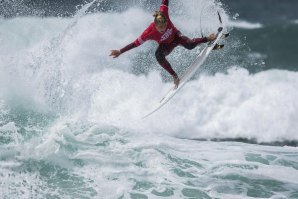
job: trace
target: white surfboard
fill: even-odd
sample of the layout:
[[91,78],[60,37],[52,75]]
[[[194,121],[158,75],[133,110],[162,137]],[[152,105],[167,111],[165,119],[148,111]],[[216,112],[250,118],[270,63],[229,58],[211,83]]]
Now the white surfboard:
[[180,80],[180,83],[177,89],[174,85],[168,92],[160,101],[158,105],[149,113],[143,117],[143,119],[148,117],[157,111],[161,108],[178,92],[195,73],[200,67],[204,62],[217,43],[221,38],[223,34],[222,29],[223,28],[219,28],[218,31],[216,40],[215,40],[212,42],[211,42],[204,48],[193,62],[185,73]]

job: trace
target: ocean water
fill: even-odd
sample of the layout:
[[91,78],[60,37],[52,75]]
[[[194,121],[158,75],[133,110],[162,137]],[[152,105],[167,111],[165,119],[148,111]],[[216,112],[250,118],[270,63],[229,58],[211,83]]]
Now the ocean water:
[[[272,8],[271,15],[276,8],[267,0],[247,12],[245,1],[221,1],[190,0],[170,2],[170,12],[172,20],[181,31],[190,37],[205,35],[215,31],[219,25],[216,10],[222,14],[225,28],[232,35],[224,41],[226,47],[219,51],[214,51],[192,80],[162,109],[146,120],[140,119],[154,108],[155,104],[172,85],[171,79],[156,62],[154,52],[157,46],[154,42],[149,42],[114,59],[109,56],[110,50],[120,48],[137,38],[152,20],[151,12],[158,8],[159,2],[151,1],[130,1],[126,4],[113,1],[67,2],[35,3],[31,1],[4,1],[5,10],[0,11],[0,198],[97,198],[110,199],[192,198],[247,199],[251,198],[298,199],[298,122],[298,103],[297,42],[294,38],[298,33],[298,16],[292,13],[293,2],[283,1],[279,7],[289,10],[282,20],[272,17],[272,21],[264,20],[259,12],[260,7]],[[180,76],[203,47],[203,44],[190,52],[178,46],[168,58]],[[60,4],[73,10],[55,10],[55,6]]]

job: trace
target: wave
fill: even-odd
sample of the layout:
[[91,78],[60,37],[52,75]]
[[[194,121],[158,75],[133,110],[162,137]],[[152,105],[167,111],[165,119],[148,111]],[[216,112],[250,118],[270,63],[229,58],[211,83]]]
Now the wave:
[[[141,134],[131,134],[122,130],[95,125],[90,125],[74,123],[62,123],[58,122],[49,129],[40,140],[33,139],[25,144],[21,144],[16,147],[1,148],[0,172],[4,180],[1,183],[0,190],[4,197],[29,198],[33,195],[39,198],[44,198],[50,195],[59,198],[132,198],[131,196],[138,198],[185,198],[191,196],[197,198],[240,198],[259,198],[264,196],[264,192],[273,197],[295,198],[297,190],[297,148],[289,147],[278,147],[262,146],[231,142],[220,143],[212,142],[200,142],[191,140],[179,139],[163,135]],[[246,187],[250,187],[254,195],[248,195]],[[235,189],[240,182],[245,189]],[[226,186],[227,183],[233,186]],[[272,176],[272,172],[277,174]],[[228,191],[223,192],[223,188]],[[286,189],[290,191],[283,192]]]
[[[47,108],[59,115],[78,118],[119,128],[141,133],[163,133],[178,137],[193,139],[226,138],[253,138],[261,142],[272,142],[280,140],[298,140],[295,132],[298,128],[296,123],[297,119],[294,113],[298,111],[297,102],[297,73],[286,71],[273,70],[251,75],[245,69],[231,70],[226,74],[218,73],[214,76],[203,75],[199,78],[192,81],[163,109],[147,121],[138,121],[141,117],[150,111],[171,85],[165,81],[155,60],[152,50],[156,44],[149,42],[141,47],[127,53],[116,59],[112,59],[108,56],[111,49],[119,48],[133,41],[152,20],[151,14],[139,8],[132,8],[124,12],[118,13],[101,13],[71,18],[24,18],[4,19],[0,25],[2,40],[0,60],[1,72],[1,94],[6,100],[15,99],[12,104],[20,104],[26,107],[31,103],[30,107]],[[185,59],[187,52],[180,48],[175,51],[169,60],[185,66],[189,64]],[[183,32],[191,31],[184,28],[186,19],[194,24],[200,13],[190,19],[186,16],[172,16],[178,26],[182,28]],[[215,53],[209,57],[215,61],[209,65],[220,65],[220,54]],[[216,30],[218,21],[215,16],[209,20],[210,30]],[[145,64],[149,69],[147,75],[133,71],[143,69]],[[189,32],[190,35],[197,34]],[[199,52],[199,48],[194,51]]]
[[[89,89],[94,88],[91,95],[86,98],[85,89],[76,90],[77,101],[72,100],[68,106],[73,110],[72,114],[66,114],[63,118],[59,118],[59,123],[77,123],[83,126],[89,123],[99,124],[99,128],[108,126],[139,134],[165,134],[175,137],[187,139],[212,140],[245,140],[250,143],[288,143],[297,141],[298,137],[296,133],[298,127],[296,122],[297,118],[298,105],[297,101],[298,93],[296,88],[298,84],[297,79],[298,73],[279,70],[271,70],[251,75],[244,69],[230,69],[228,74],[219,73],[214,76],[203,75],[198,79],[190,81],[166,106],[146,120],[139,119],[153,109],[164,93],[171,87],[173,83],[165,83],[158,72],[150,72],[148,76],[142,75],[135,75],[128,72],[111,69],[107,69],[89,76],[87,83]],[[10,113],[3,105],[2,117]]]
[[[99,121],[118,126],[119,128],[132,129],[137,132],[147,132],[164,133],[176,136],[190,139],[203,138],[207,139],[216,138],[240,138],[255,139],[259,142],[270,142],[288,140],[298,140],[298,136],[294,135],[298,127],[296,123],[297,117],[295,113],[298,109],[298,104],[296,100],[298,93],[295,88],[297,85],[297,77],[298,73],[276,70],[259,73],[255,75],[250,75],[245,69],[230,70],[228,74],[217,74],[214,76],[202,76],[198,80],[194,80],[188,83],[184,89],[164,108],[147,120],[143,121],[137,120],[155,106],[154,103],[158,101],[170,86],[170,84],[164,84],[158,74],[153,73],[146,78],[132,76],[125,73],[121,74],[110,71],[106,71],[101,77],[97,77],[102,86],[100,91],[94,94],[90,114],[90,121]],[[107,95],[112,88],[122,92],[114,92]],[[117,81],[120,76],[121,81]]]

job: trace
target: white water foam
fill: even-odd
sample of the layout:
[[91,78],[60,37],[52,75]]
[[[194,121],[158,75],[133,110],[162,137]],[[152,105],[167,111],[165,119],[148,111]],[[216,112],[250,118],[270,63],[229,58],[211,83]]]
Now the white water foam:
[[120,72],[108,71],[104,72],[99,76],[94,78],[102,85],[100,90],[94,94],[89,115],[95,121],[101,121],[109,124],[113,124],[122,128],[129,128],[144,132],[161,132],[185,138],[239,138],[239,137],[251,139],[255,138],[259,141],[263,142],[267,142],[298,139],[296,132],[298,128],[296,121],[297,119],[298,104],[296,100],[298,93],[296,87],[298,83],[297,79],[298,73],[276,70],[263,72],[255,75],[249,75],[245,69],[231,70],[228,75],[218,74],[213,77],[207,76],[203,76],[198,80],[191,81],[185,87],[171,102],[158,112],[148,119],[140,121],[137,120],[147,113],[162,96],[171,85],[163,83],[159,75],[154,72],[147,77],[139,77]]
[[[27,172],[20,173],[14,172],[12,170],[5,168],[0,168],[1,177],[2,179],[0,183],[0,188],[1,196],[5,198],[41,198],[42,195],[44,195],[48,194],[48,190],[45,191],[46,187],[46,183],[45,185],[39,178],[38,174],[31,174]],[[13,163],[12,165],[8,166],[11,167],[18,165],[14,163]],[[53,195],[54,195],[55,190],[51,190]]]
[[[257,145],[249,145],[241,143],[231,143],[199,142],[191,140],[183,140],[162,135],[150,134],[135,135],[110,129],[103,130],[102,126],[92,125],[88,128],[84,127],[85,131],[75,124],[64,124],[58,123],[43,139],[33,152],[26,154],[26,147],[22,150],[21,155],[27,158],[47,160],[53,164],[69,169],[70,175],[80,179],[84,182],[83,186],[76,185],[75,193],[91,198],[90,193],[90,188],[83,193],[84,187],[90,187],[99,195],[105,198],[118,198],[122,196],[129,198],[130,193],[139,193],[154,198],[159,198],[153,193],[171,190],[169,198],[185,198],[180,194],[185,189],[203,190],[214,198],[251,198],[247,195],[247,190],[255,191],[250,187],[254,181],[261,185],[264,191],[273,189],[269,183],[274,183],[279,187],[289,186],[288,191],[295,190],[296,180],[298,173],[295,168],[296,164],[297,149],[290,147],[273,147]],[[59,185],[56,189],[61,196],[73,194]],[[78,167],[73,165],[73,160],[80,160],[84,164]],[[277,191],[274,195],[286,197],[289,193]],[[52,178],[57,178],[57,174],[54,170]],[[242,189],[237,189],[240,182]],[[78,130],[75,134],[72,130]],[[267,180],[269,184],[264,186]],[[143,181],[143,184],[136,184]]]
[[244,29],[258,29],[263,27],[264,26],[260,23],[251,23],[251,22],[236,20],[238,21],[233,20],[229,20],[228,25],[232,27]]

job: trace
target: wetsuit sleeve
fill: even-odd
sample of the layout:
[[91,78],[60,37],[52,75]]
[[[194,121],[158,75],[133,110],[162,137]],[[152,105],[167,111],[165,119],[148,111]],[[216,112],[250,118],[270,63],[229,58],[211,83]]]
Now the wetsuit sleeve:
[[120,50],[121,54],[134,48],[138,46],[135,45],[135,42],[133,42],[129,44],[128,45],[121,49]]
[[135,43],[136,46],[139,46],[146,42],[146,41],[151,39],[150,38],[151,27],[152,29],[151,24],[141,35],[141,36],[136,39],[134,43]]
[[152,29],[151,25],[141,34],[141,36],[139,37],[133,42],[124,47],[125,48],[120,49],[120,52],[123,53],[139,46],[148,40],[152,38],[150,37],[151,27]]
[[169,0],[162,0],[162,5],[168,6],[169,4]]
[[166,16],[167,17],[169,18],[168,11],[169,0],[163,0],[161,6],[160,7],[160,11],[163,12]]

